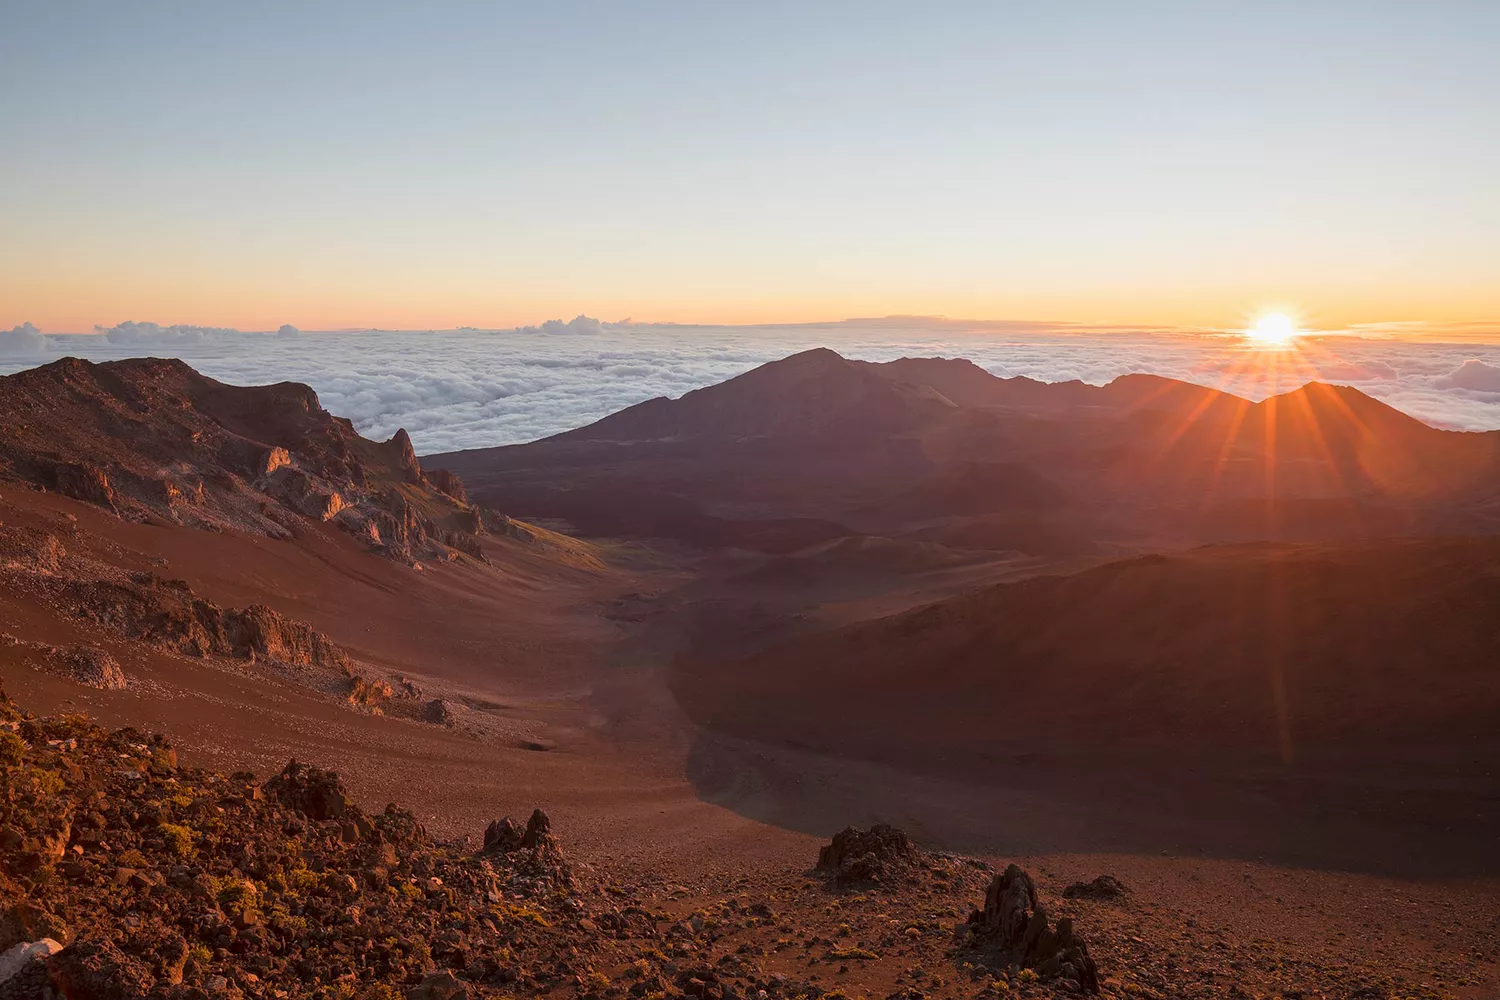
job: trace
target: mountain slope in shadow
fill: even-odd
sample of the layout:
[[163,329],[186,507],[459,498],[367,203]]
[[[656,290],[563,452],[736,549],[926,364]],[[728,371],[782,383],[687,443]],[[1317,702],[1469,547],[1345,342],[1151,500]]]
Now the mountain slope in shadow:
[[[1036,525],[1039,551],[1064,534],[1084,543],[1144,548],[1251,539],[1323,539],[1387,533],[1452,535],[1500,525],[1500,433],[1476,434],[1434,429],[1352,388],[1315,383],[1256,403],[1217,390],[1151,375],[1125,375],[1104,386],[994,377],[968,360],[911,357],[881,364],[848,360],[825,348],[801,353],[676,399],[652,399],[577,430],[533,443],[434,456],[460,474],[485,502],[526,516],[563,518],[587,534],[657,535],[704,547],[756,547],[759,534],[782,548],[860,534],[1001,538],[1028,552],[1024,524]],[[804,525],[800,532],[760,532],[753,524],[790,518]],[[979,523],[999,515],[1014,525],[992,532]]]

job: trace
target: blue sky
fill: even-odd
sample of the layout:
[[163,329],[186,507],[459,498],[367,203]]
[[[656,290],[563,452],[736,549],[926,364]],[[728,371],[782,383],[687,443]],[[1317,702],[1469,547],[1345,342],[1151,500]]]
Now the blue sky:
[[1500,3],[496,4],[1,3],[0,48],[0,218],[0,327],[29,321],[54,332],[131,319],[248,327],[515,325],[573,313],[670,321],[763,322],[901,313],[1224,326],[1266,307],[1295,310],[1312,326],[1360,322],[1488,320],[1500,315]]

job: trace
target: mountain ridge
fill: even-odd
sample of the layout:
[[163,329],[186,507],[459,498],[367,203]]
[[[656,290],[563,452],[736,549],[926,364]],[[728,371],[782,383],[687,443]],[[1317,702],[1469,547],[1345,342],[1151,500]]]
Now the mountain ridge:
[[[1248,503],[1277,507],[1335,500],[1351,505],[1353,522],[1374,524],[1399,507],[1413,531],[1472,530],[1474,523],[1500,522],[1500,433],[1478,434],[1433,428],[1356,389],[1317,382],[1257,402],[1201,385],[1148,374],[1123,374],[1104,386],[997,377],[964,359],[904,358],[882,363],[849,360],[823,347],[776,361],[674,400],[660,396],[570,432],[526,444],[432,456],[462,475],[479,498],[527,516],[560,518],[585,533],[672,534],[672,525],[648,514],[652,496],[699,516],[742,521],[789,515],[827,522],[829,534],[902,534],[928,529],[958,509],[978,518],[1004,510],[1004,495],[1049,494],[1082,523],[1098,542],[1157,545],[1167,532],[1186,544],[1278,535],[1269,516],[1234,519],[1229,512]],[[1345,530],[1331,517],[1299,519],[1298,537]],[[982,475],[960,496],[965,470],[1009,468],[1017,484]],[[913,496],[958,501],[913,508]],[[738,528],[725,530],[723,545],[745,535]],[[1204,505],[1220,512],[1204,521]]]

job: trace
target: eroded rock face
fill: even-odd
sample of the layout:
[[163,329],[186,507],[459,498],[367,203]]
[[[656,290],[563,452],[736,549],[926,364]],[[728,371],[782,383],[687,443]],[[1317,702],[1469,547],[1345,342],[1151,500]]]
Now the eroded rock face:
[[469,556],[477,561],[484,563],[490,562],[483,551],[480,541],[474,534],[455,531],[443,533],[442,540],[445,545]]
[[141,572],[124,581],[65,579],[51,582],[50,590],[65,612],[110,627],[123,636],[194,656],[223,656],[244,659],[266,658],[292,666],[317,667],[347,672],[350,660],[340,647],[305,623],[286,617],[265,606],[256,605],[246,609],[224,609],[196,596],[187,583]]
[[289,470],[275,479],[268,491],[294,510],[306,517],[325,522],[331,520],[347,506],[339,492],[315,480],[307,474],[296,470]]
[[428,479],[432,486],[459,503],[467,506],[468,500],[465,487],[460,477],[446,469],[438,468],[426,473]]
[[243,650],[281,662],[299,666],[319,666],[347,670],[350,664],[346,653],[326,636],[305,623],[282,615],[264,605],[254,605],[241,612],[229,611],[226,616],[231,643],[237,654]]
[[53,484],[57,491],[72,498],[97,504],[115,511],[115,493],[107,472],[100,467],[84,464],[62,463],[55,466],[53,472]]
[[995,875],[986,891],[983,909],[972,914],[970,921],[981,944],[1004,951],[1024,968],[1034,969],[1040,977],[1069,979],[1085,992],[1098,994],[1099,990],[1098,973],[1084,941],[1075,934],[1071,918],[1063,917],[1053,927],[1044,906],[1040,903],[1034,881],[1018,866],[1011,864],[1001,873]]
[[[348,420],[324,412],[311,388],[293,383],[250,387],[231,386],[208,379],[176,359],[139,359],[95,364],[77,359],[62,360],[0,379],[0,478],[22,480],[135,520],[161,520],[211,530],[232,529],[281,539],[295,533],[296,518],[333,523],[370,543],[372,550],[407,563],[423,559],[451,560],[457,551],[481,560],[462,481],[445,469],[426,476],[404,429],[385,442],[366,441]],[[419,503],[421,514],[392,509],[380,490],[395,481]]]
[[403,474],[406,482],[419,485],[424,481],[422,469],[409,436],[403,428],[399,428],[387,443],[387,447],[396,452],[396,464]]
[[843,886],[884,882],[907,875],[921,864],[921,852],[904,832],[886,824],[878,824],[865,831],[850,827],[835,835],[831,842],[820,850],[816,868],[831,875],[836,885]]
[[283,447],[271,447],[266,452],[258,465],[257,474],[263,476],[268,476],[274,473],[279,469],[290,466],[291,462],[290,453]]

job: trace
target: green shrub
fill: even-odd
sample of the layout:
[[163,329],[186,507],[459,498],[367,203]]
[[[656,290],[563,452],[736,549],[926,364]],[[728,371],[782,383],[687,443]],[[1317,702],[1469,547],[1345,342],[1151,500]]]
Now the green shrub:
[[167,848],[180,858],[186,859],[192,857],[195,852],[195,834],[189,827],[177,824],[163,823],[158,828],[163,835],[166,841]]
[[29,745],[13,732],[5,731],[0,731],[0,765],[9,765],[21,763]]

